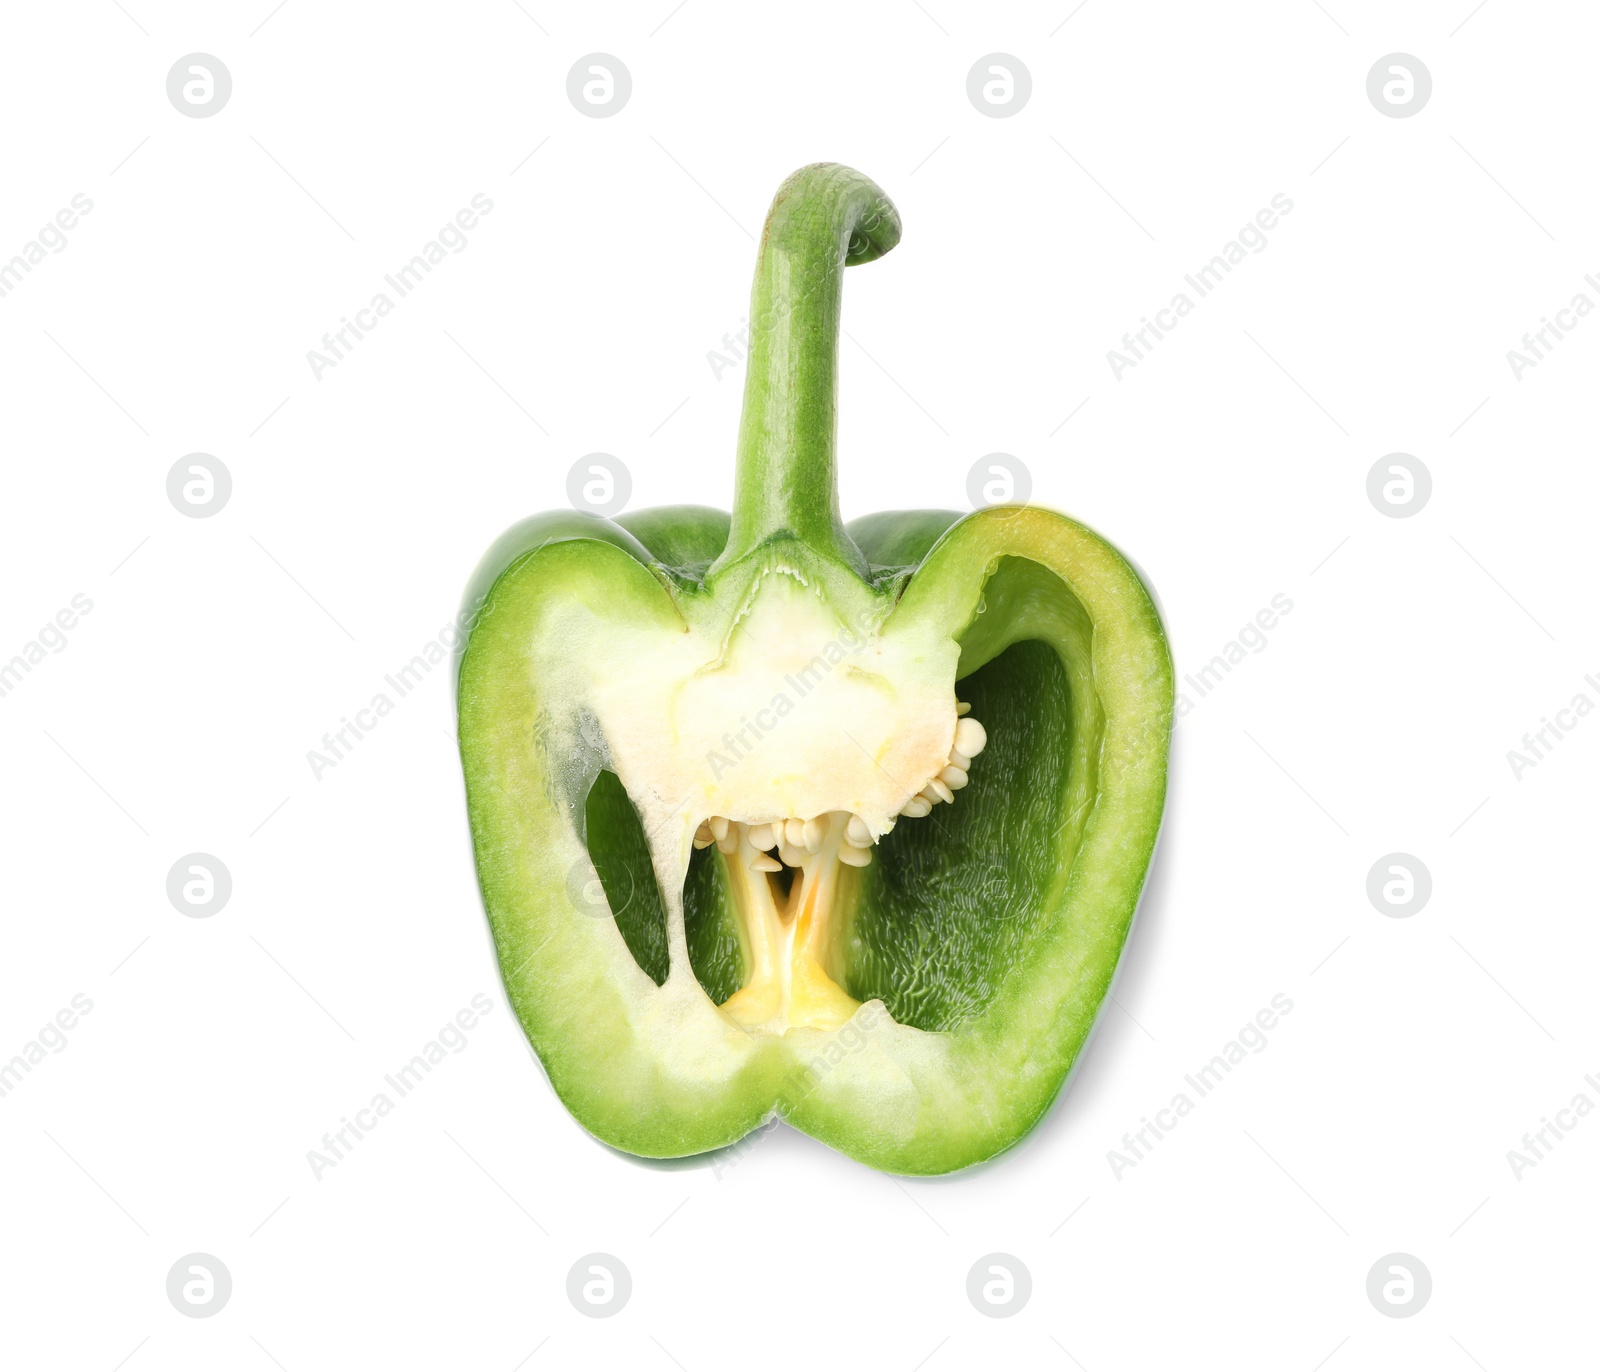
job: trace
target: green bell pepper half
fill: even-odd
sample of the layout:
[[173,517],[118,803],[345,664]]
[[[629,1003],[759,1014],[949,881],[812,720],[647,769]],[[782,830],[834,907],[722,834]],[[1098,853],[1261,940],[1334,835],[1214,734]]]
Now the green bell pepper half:
[[688,504],[605,519],[573,511],[534,515],[494,543],[468,586],[458,678],[459,739],[478,877],[509,999],[561,1102],[593,1136],[649,1158],[697,1154],[732,1144],[775,1115],[853,1158],[895,1174],[941,1174],[993,1157],[1028,1134],[1063,1088],[1108,995],[1156,845],[1165,796],[1175,677],[1159,612],[1136,571],[1111,545],[1072,518],[1031,506],[887,513],[841,522],[834,449],[842,268],[881,257],[899,241],[900,217],[878,186],[846,167],[819,163],[793,174],[778,191],[760,242],[732,515]]

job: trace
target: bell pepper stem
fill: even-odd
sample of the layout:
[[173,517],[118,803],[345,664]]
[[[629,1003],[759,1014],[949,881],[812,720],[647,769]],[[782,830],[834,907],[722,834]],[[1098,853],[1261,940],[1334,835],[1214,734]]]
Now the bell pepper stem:
[[728,543],[711,572],[777,540],[794,539],[864,575],[867,562],[845,531],[839,513],[835,454],[837,358],[844,267],[874,260],[896,246],[901,230],[898,212],[879,187],[862,174],[838,164],[813,164],[792,174],[777,191],[763,231],[752,294],[749,356],[738,447],[734,504]]

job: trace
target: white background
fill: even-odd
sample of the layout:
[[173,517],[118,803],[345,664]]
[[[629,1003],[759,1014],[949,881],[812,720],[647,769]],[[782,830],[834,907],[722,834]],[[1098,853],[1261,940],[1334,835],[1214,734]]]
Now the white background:
[[[653,1367],[1165,1367],[1513,1369],[1591,1357],[1598,1122],[1589,1117],[1518,1180],[1506,1155],[1598,1073],[1592,716],[1518,781],[1506,754],[1600,670],[1592,602],[1596,321],[1517,380],[1505,355],[1597,272],[1595,23],[1579,4],[1062,4],[680,5],[230,5],[127,2],[9,8],[0,71],[6,150],[0,257],[10,257],[79,192],[95,207],[0,303],[6,470],[0,658],[9,658],[79,592],[94,609],[0,704],[5,875],[0,1057],[82,993],[94,1009],[1,1103],[3,1360],[16,1368]],[[1178,726],[1164,846],[1115,993],[1066,1099],[1021,1150],[978,1172],[931,1184],[883,1177],[781,1129],[727,1166],[645,1167],[592,1142],[554,1100],[503,1001],[470,862],[444,670],[318,781],[305,755],[448,622],[479,552],[515,518],[562,504],[571,463],[604,450],[631,469],[633,504],[729,501],[742,368],[715,377],[706,355],[742,323],[761,218],[782,177],[812,160],[847,161],[880,181],[904,215],[903,246],[847,279],[840,446],[845,516],[908,504],[962,507],[973,461],[1000,450],[1028,464],[1036,500],[1073,512],[1130,551],[1162,595],[1180,672],[1194,673],[1280,592],[1295,608]],[[496,1007],[422,1087],[319,1181],[305,1155],[478,992]],[[316,380],[305,355],[480,191],[494,211],[348,358]],[[1105,354],[1280,192],[1294,211],[1148,358],[1117,380]],[[1120,1179],[1107,1154],[1279,992],[1295,1009],[1216,1092]],[[1015,1319],[986,1319],[965,1298],[968,1268],[996,1250],[1027,1265],[1034,1295]],[[164,493],[171,464],[198,450],[228,465],[234,494],[215,518],[182,518]],[[234,1294],[214,1318],[184,1319],[165,1296],[167,1269],[196,1250],[227,1264]],[[615,1318],[584,1318],[564,1291],[573,1261],[598,1250],[627,1264],[634,1295]],[[164,893],[171,864],[197,850],[227,864],[234,894],[211,919],[183,918]],[[1402,850],[1432,871],[1432,900],[1407,920],[1378,914],[1364,891],[1371,864]],[[1416,1317],[1387,1319],[1366,1298],[1368,1268],[1396,1250],[1427,1265],[1434,1294]],[[194,51],[222,59],[234,93],[215,117],[183,118],[165,96],[168,68]],[[1414,118],[1384,118],[1366,98],[1368,68],[1395,51],[1427,64],[1433,97]],[[566,98],[567,70],[595,51],[628,65],[633,97],[614,118],[584,118]],[[1366,497],[1368,468],[1398,450],[1430,468],[1433,497],[1414,518],[1388,519]],[[995,51],[1027,65],[1033,96],[1014,118],[984,118],[966,98],[967,71]]]

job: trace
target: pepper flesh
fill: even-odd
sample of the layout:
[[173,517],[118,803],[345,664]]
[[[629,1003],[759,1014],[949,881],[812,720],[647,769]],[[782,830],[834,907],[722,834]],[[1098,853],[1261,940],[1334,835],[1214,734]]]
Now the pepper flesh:
[[846,527],[839,518],[834,452],[836,349],[844,267],[879,257],[899,240],[899,218],[879,188],[850,169],[823,164],[798,171],[778,192],[761,242],[732,517],[696,506],[652,510],[610,521],[577,514],[534,516],[491,548],[467,593],[472,621],[457,680],[461,747],[479,877],[510,999],[558,1094],[582,1124],[611,1145],[651,1156],[679,1156],[730,1144],[774,1113],[855,1158],[908,1175],[948,1171],[992,1156],[1025,1136],[1066,1082],[1110,986],[1160,827],[1173,699],[1172,666],[1157,611],[1136,572],[1109,544],[1069,518],[1029,506],[871,516]]

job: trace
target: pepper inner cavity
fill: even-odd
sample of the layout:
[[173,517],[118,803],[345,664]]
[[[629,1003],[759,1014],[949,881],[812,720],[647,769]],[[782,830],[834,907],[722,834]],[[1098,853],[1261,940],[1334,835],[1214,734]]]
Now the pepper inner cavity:
[[[716,815],[701,823],[693,839],[697,850],[716,845],[726,871],[749,971],[744,986],[720,1007],[747,1031],[781,1034],[791,1028],[840,1029],[861,1005],[841,987],[842,959],[839,944],[844,903],[853,892],[854,872],[869,865],[877,838],[861,816],[842,810],[810,818],[796,817],[753,823]],[[911,818],[927,816],[938,803],[951,803],[967,782],[967,770],[988,739],[979,722],[965,716],[958,721],[949,756],[940,771],[906,799],[899,815]],[[966,716],[970,706],[958,702],[957,715]]]

